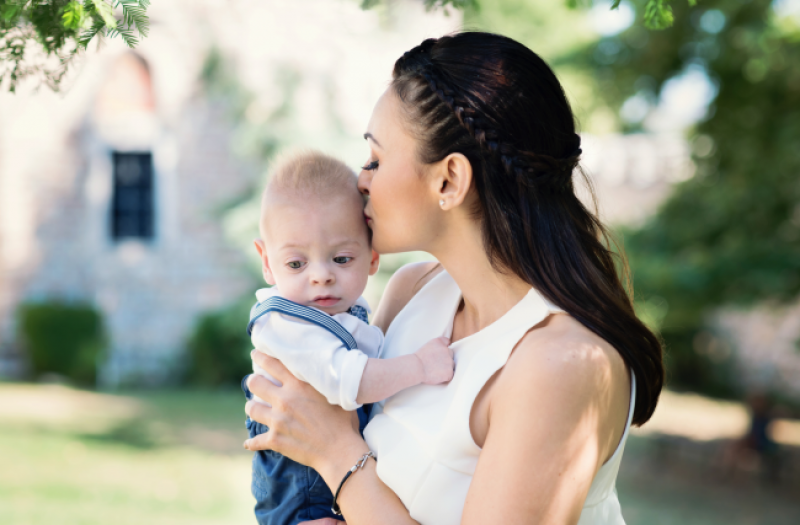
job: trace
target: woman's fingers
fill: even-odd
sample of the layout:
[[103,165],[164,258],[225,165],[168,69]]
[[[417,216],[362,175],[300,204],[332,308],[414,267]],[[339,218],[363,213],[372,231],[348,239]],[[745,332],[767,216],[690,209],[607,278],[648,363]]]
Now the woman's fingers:
[[257,350],[253,350],[251,353],[251,357],[253,361],[270,375],[285,385],[286,380],[293,379],[295,378],[292,374],[280,361]]
[[332,518],[325,518],[316,520],[300,522],[298,525],[346,525],[346,523]]
[[[274,405],[277,396],[279,396],[280,387],[276,385],[268,379],[258,374],[251,374],[247,380],[247,387],[250,391],[253,394],[270,405]],[[264,406],[264,404],[256,401],[250,401],[245,406],[246,413],[248,409],[247,406],[256,405]],[[254,419],[251,414],[251,419]]]
[[274,448],[274,444],[272,442],[273,437],[270,432],[268,432],[261,434],[257,435],[254,437],[247,440],[243,443],[243,447],[248,450],[252,451],[271,450]]

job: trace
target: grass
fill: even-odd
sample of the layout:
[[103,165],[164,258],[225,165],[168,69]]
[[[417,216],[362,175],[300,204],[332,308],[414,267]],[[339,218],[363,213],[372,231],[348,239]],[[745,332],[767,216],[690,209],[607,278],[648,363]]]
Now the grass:
[[250,454],[240,448],[245,437],[242,395],[235,392],[165,392],[122,395],[110,395],[81,392],[62,387],[0,384],[0,522],[7,525],[72,524],[234,525],[254,523],[249,485]]
[[627,525],[797,525],[800,521],[800,501],[797,490],[800,486],[792,482],[776,486],[763,483],[758,476],[746,475],[730,479],[721,475],[718,469],[711,468],[704,461],[701,465],[673,456],[660,458],[654,442],[650,437],[631,436],[628,442],[617,482],[618,495]]
[[[172,525],[253,524],[252,501],[249,490],[251,454],[240,448],[246,434],[243,423],[243,397],[238,391],[168,391],[101,394],[52,385],[0,384],[0,522],[4,525],[86,525],[101,524]],[[737,482],[721,482],[714,473],[684,462],[659,459],[653,435],[639,433],[630,437],[618,481],[619,496],[627,525],[795,525],[800,522],[800,503],[795,486],[771,488],[750,479]],[[692,403],[693,410],[709,404]]]

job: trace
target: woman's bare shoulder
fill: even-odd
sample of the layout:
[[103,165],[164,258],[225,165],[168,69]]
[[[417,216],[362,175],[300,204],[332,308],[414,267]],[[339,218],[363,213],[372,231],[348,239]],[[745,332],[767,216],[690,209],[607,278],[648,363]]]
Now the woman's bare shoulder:
[[373,324],[379,327],[385,332],[396,316],[418,291],[434,277],[444,270],[438,262],[420,262],[405,265],[396,271],[389,280],[373,320]]
[[528,332],[518,344],[498,378],[497,391],[492,401],[518,406],[521,396],[528,399],[524,402],[546,419],[546,414],[556,415],[552,424],[570,425],[590,414],[598,415],[600,428],[599,445],[605,459],[619,440],[627,417],[630,388],[628,370],[620,354],[605,340],[568,315],[559,314],[552,316],[542,325]]
[[620,355],[609,343],[569,315],[557,314],[550,317],[540,326],[528,332],[520,341],[512,357],[546,369],[549,373],[566,374],[573,377],[585,374],[593,376],[613,373],[617,369],[624,370],[624,364]]

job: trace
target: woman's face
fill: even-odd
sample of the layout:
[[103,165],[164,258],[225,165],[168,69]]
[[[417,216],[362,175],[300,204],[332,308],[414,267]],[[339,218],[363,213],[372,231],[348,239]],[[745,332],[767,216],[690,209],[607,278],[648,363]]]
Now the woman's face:
[[369,196],[365,211],[368,224],[373,232],[373,248],[380,253],[392,253],[417,250],[430,251],[431,242],[435,239],[441,214],[433,181],[425,176],[425,166],[418,162],[416,154],[416,140],[406,129],[401,101],[390,86],[376,104],[365,135],[370,149],[370,156],[359,175],[358,186],[362,193]]

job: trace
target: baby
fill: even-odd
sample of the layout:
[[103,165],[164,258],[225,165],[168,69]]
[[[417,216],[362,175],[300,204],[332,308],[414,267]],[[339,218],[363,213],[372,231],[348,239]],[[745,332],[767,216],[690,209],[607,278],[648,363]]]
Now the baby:
[[[248,330],[256,349],[278,359],[298,378],[309,383],[332,403],[349,410],[358,410],[362,431],[367,419],[367,404],[379,401],[413,385],[445,383],[453,377],[453,355],[445,338],[434,339],[412,354],[390,359],[380,360],[384,334],[367,322],[368,305],[361,295],[370,276],[378,270],[379,256],[371,248],[369,231],[363,216],[364,201],[357,188],[355,174],[342,162],[316,151],[289,156],[276,164],[262,199],[260,229],[261,238],[255,242],[266,282],[274,287],[257,290],[258,303],[252,308]],[[316,472],[272,451],[261,451],[254,456],[252,490],[257,502],[255,509],[259,525],[290,525],[304,521],[336,516],[331,512],[332,494]],[[248,418],[247,423],[251,438],[269,429]],[[254,372],[276,381],[255,365]]]

